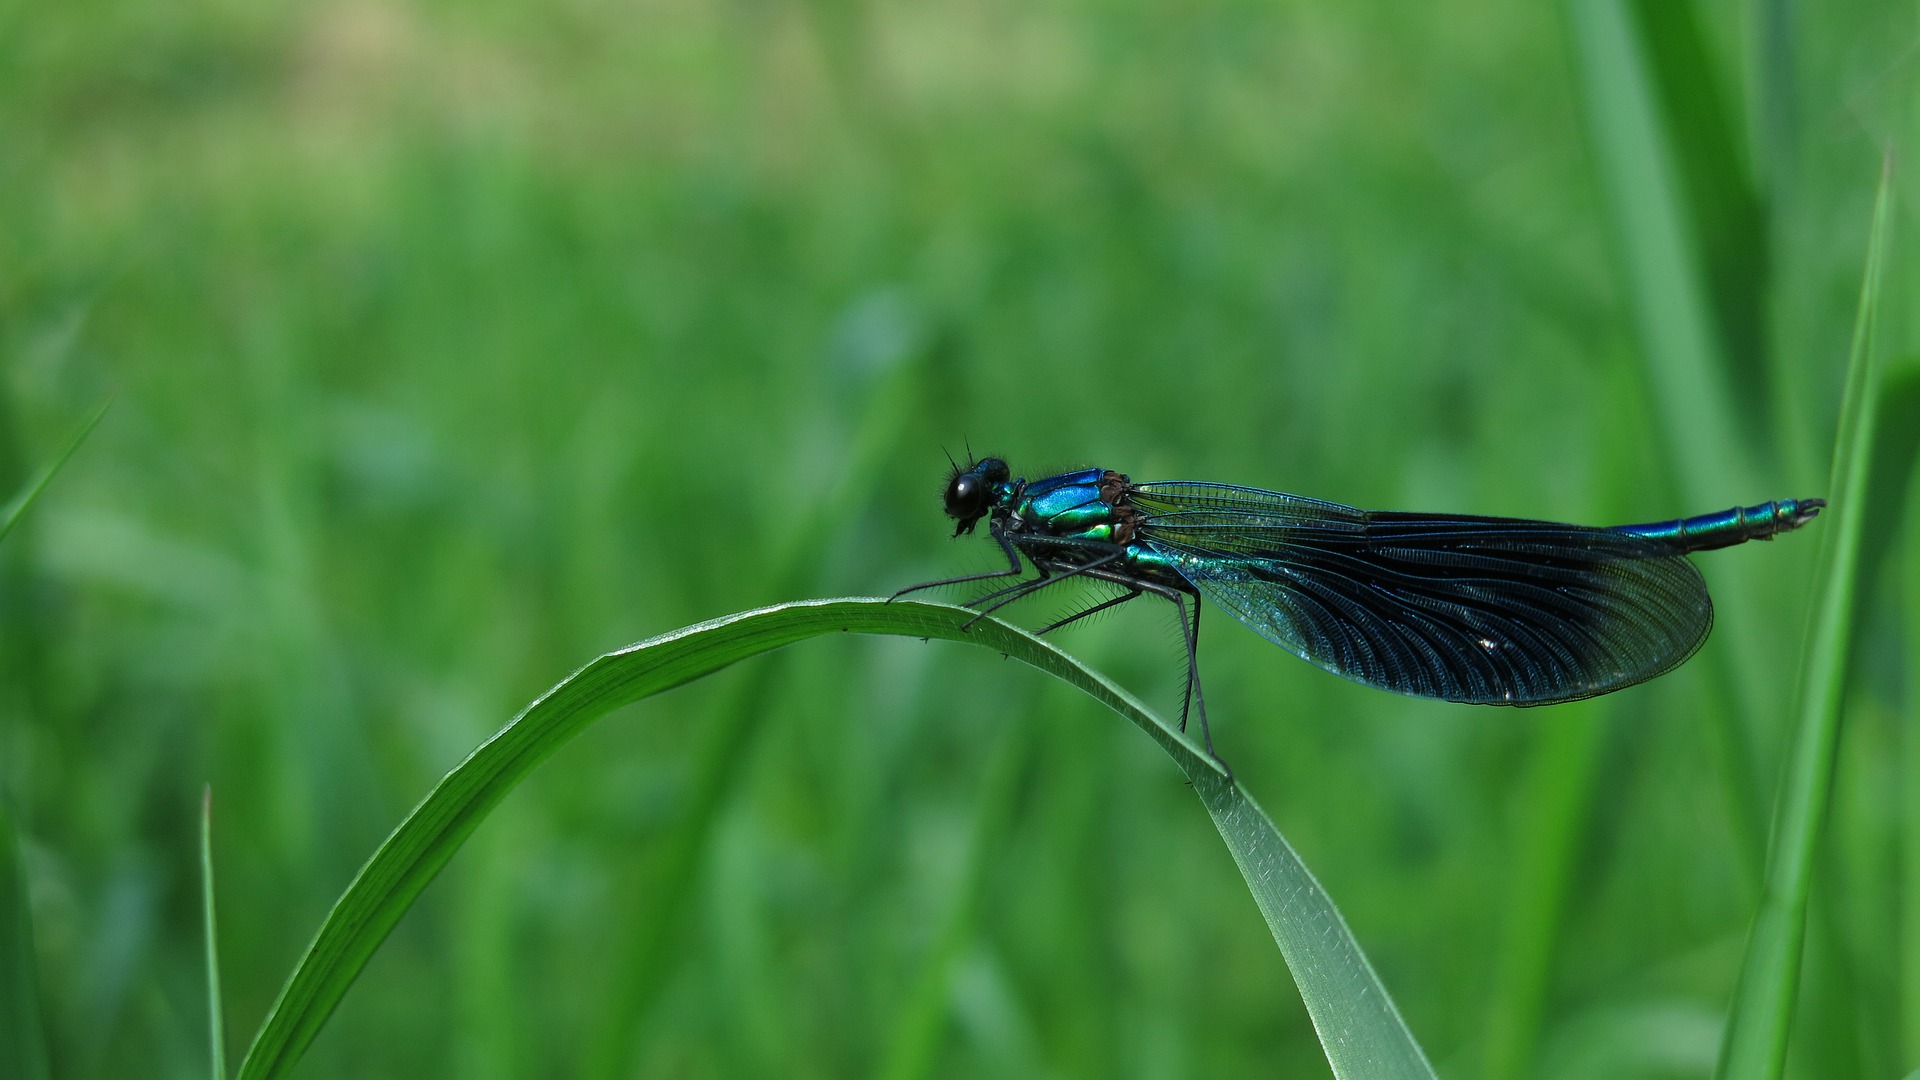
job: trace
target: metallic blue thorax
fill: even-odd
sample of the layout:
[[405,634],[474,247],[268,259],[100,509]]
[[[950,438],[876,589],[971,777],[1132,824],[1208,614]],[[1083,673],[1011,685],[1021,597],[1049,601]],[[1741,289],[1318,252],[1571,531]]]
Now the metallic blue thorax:
[[1116,508],[1101,495],[1102,479],[1115,475],[1101,469],[1087,469],[1045,478],[1020,486],[1010,484],[1007,499],[1013,533],[1112,543],[1115,539]]
[[1029,481],[1019,478],[995,487],[996,515],[1010,542],[1042,566],[1107,566],[1109,573],[1124,573],[1130,579],[1192,594],[1195,589],[1173,564],[1181,558],[1137,542],[1136,535],[1145,517],[1125,500],[1132,485],[1125,474],[1095,467]]

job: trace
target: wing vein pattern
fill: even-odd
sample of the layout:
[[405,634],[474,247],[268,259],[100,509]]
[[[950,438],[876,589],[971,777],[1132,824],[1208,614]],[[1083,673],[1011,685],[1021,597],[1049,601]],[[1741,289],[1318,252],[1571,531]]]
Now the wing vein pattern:
[[1713,613],[1704,580],[1684,555],[1659,541],[1618,531],[1520,519],[1367,511],[1281,493],[1199,482],[1135,484],[1127,498],[1145,516],[1135,540],[1165,559],[1206,597],[1267,638],[1323,668],[1370,685],[1413,695],[1484,704],[1539,705],[1591,697],[1653,678],[1684,662],[1706,640]]

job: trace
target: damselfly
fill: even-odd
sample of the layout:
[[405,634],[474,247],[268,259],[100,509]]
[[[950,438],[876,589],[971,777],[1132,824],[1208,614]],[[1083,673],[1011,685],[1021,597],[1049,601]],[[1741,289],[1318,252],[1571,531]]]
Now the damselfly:
[[[1455,702],[1523,706],[1566,702],[1622,689],[1661,675],[1689,658],[1708,636],[1714,613],[1704,581],[1686,554],[1770,537],[1803,526],[1826,504],[1820,499],[1784,499],[1691,518],[1606,528],[1493,517],[1366,511],[1294,495],[1206,482],[1135,483],[1123,473],[1093,468],[1030,481],[1013,477],[1007,462],[991,456],[953,467],[943,498],[958,537],[983,519],[1010,563],[1006,569],[921,584],[895,593],[1008,577],[1023,579],[971,601],[982,615],[1059,582],[1090,578],[1125,590],[1040,629],[1043,634],[1144,595],[1162,596],[1177,607],[1188,658],[1180,727],[1197,710],[1207,751],[1214,754],[1196,662],[1202,596],[1266,638],[1328,671],[1380,689]],[[1024,578],[1023,555],[1037,576]]]

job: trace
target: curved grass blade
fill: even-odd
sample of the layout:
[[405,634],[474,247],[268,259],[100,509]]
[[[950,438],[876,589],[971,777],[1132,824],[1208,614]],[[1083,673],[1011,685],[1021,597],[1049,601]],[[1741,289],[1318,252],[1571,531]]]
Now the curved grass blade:
[[1781,795],[1762,900],[1750,936],[1715,1075],[1726,1080],[1771,1080],[1782,1075],[1798,985],[1816,844],[1828,807],[1852,634],[1862,536],[1868,508],[1866,499],[1880,382],[1874,361],[1873,339],[1890,222],[1891,162],[1883,172],[1875,206],[1829,488],[1833,521],[1822,542],[1818,593],[1803,663],[1796,732]]
[[734,615],[682,629],[597,658],[550,690],[446,775],[378,849],[334,907],[272,1008],[239,1071],[243,1080],[281,1077],[297,1062],[386,935],[489,811],[540,762],[601,716],[618,707],[703,677],[740,660],[826,633],[853,632],[956,640],[990,648],[1059,678],[1121,714],[1160,744],[1192,782],[1240,868],[1299,987],[1335,1075],[1339,1080],[1433,1078],[1431,1068],[1331,900],[1261,809],[1206,754],[1120,688],[1050,645],[1017,628],[987,618],[962,631],[975,612],[943,605],[847,599],[798,602]]
[[[643,873],[652,886],[645,898],[652,906],[653,918],[633,921],[617,933],[606,955],[620,976],[611,990],[581,1075],[589,1080],[616,1080],[627,1075],[632,1036],[664,987],[685,934],[686,915],[713,842],[715,824],[745,772],[738,766],[753,750],[786,676],[783,662],[772,658],[756,666],[706,717],[685,810],[658,848],[660,855],[649,867],[637,863],[620,896],[638,894]],[[771,596],[802,593],[830,543],[833,529],[857,513],[857,501],[875,490],[877,472],[895,451],[905,419],[925,413],[911,401],[923,386],[924,355],[901,355],[893,360],[893,370],[874,387],[843,466],[830,471],[837,479],[816,500],[810,513],[782,532],[782,545],[771,555],[760,589]],[[919,346],[919,353],[930,355],[930,341]]]

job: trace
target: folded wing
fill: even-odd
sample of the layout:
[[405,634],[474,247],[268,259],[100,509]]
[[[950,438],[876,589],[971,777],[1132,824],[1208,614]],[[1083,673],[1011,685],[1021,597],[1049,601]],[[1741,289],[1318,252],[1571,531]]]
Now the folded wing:
[[1128,498],[1147,516],[1135,539],[1163,556],[1206,597],[1264,636],[1322,668],[1366,684],[1411,695],[1482,704],[1538,705],[1579,699],[1637,684],[1674,668],[1698,649],[1712,626],[1712,607],[1704,582],[1690,561],[1655,541],[1612,530],[1517,519],[1365,511],[1284,494],[1205,483],[1173,482],[1135,486]]

